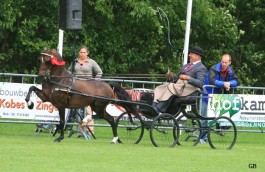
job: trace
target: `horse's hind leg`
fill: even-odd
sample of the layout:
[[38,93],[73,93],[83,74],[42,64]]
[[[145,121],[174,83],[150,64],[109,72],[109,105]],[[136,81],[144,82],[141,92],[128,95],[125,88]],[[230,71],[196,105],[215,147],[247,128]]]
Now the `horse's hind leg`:
[[111,126],[114,138],[113,138],[111,142],[112,144],[116,144],[119,139],[117,133],[117,128],[116,123],[113,117],[110,115],[105,111],[104,114],[104,118]]

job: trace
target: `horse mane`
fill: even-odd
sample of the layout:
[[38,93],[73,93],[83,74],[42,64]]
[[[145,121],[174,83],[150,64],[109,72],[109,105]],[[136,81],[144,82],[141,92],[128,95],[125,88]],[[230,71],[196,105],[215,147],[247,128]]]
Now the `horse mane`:
[[127,101],[131,100],[131,99],[129,95],[118,83],[114,82],[109,82],[109,84],[112,88],[116,94],[117,98],[121,100],[129,100]]
[[63,61],[63,59],[59,52],[58,52],[54,49],[52,49],[52,54],[56,56],[59,61]]
[[[114,82],[109,82],[109,84],[112,88],[118,99],[122,100],[131,101],[130,95],[126,92],[126,90],[121,87],[118,83]],[[136,114],[137,113],[137,109],[135,105],[131,104],[125,104],[123,107],[127,110],[129,110],[132,114]]]

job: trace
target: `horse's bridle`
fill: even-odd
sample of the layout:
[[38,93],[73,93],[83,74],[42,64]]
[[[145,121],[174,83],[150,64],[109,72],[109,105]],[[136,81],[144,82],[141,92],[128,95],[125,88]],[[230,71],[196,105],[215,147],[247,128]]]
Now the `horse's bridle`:
[[[44,65],[47,66],[47,71],[46,69],[45,74],[46,75],[42,76],[45,81],[46,81],[50,80],[50,76],[51,70],[52,65]],[[41,53],[41,55],[43,55],[47,56],[50,58],[48,60],[44,60],[44,58],[45,57],[41,56],[40,62],[41,60],[41,63],[46,63],[50,61],[51,61],[51,60],[53,56],[53,55],[46,53]]]
[[[53,64],[51,60],[53,58],[57,58],[54,55],[46,53],[41,53],[42,57],[41,55],[40,62],[43,63],[45,63],[50,62],[51,64],[45,64],[45,68],[46,67],[44,76],[41,76],[45,81],[50,83],[54,85],[65,87],[68,87],[66,88],[71,89],[73,86],[74,82],[75,82],[73,77],[68,77],[66,78],[70,78],[72,84],[68,85],[62,84],[51,80],[51,78],[65,78],[65,76],[51,76],[51,69],[53,65],[52,64]],[[47,56],[50,58],[44,59],[44,57],[42,56]]]
[[[53,55],[46,53],[41,53],[41,55],[46,55],[44,56],[49,56],[51,58],[47,61],[50,61],[53,56]],[[41,61],[43,64],[43,61],[44,63],[43,56],[42,57]]]

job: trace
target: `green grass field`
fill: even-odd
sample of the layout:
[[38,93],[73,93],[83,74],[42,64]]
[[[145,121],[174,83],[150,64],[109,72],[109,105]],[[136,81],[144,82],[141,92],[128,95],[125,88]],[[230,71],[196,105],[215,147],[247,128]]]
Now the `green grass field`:
[[[208,144],[200,144],[196,146],[176,146],[172,148],[153,147],[149,137],[149,132],[145,129],[145,134],[142,140],[139,144],[128,143],[120,144],[110,144],[112,137],[112,133],[110,127],[97,127],[95,130],[97,139],[87,140],[82,138],[78,138],[76,133],[71,138],[67,137],[67,132],[64,140],[60,143],[53,143],[54,138],[49,132],[37,133],[34,132],[35,128],[34,124],[14,124],[0,123],[0,170],[4,172],[21,171],[31,172],[54,171],[75,171],[116,172],[120,171],[124,172],[131,171],[150,171],[154,172],[159,171],[181,171],[185,172],[194,171],[198,172],[203,171],[228,172],[233,171],[237,172],[250,171],[265,171],[265,138],[263,133],[245,133],[239,132],[237,142],[232,150],[213,150]],[[256,168],[250,168],[251,164],[256,164]]]

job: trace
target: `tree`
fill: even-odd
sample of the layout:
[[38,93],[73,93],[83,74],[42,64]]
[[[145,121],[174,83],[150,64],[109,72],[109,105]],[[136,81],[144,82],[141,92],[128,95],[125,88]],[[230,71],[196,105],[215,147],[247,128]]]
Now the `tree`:
[[52,46],[55,47],[58,39],[58,35],[53,33],[57,33],[58,17],[56,10],[54,15],[50,9],[57,9],[59,3],[52,1],[37,1],[33,3],[29,0],[13,1],[9,0],[5,0],[0,7],[4,14],[1,22],[0,33],[5,37],[0,39],[2,47],[0,53],[0,58],[5,60],[6,65],[2,68],[3,71],[23,73],[26,72],[36,71],[36,69],[32,68],[32,64],[36,64],[39,53],[44,47],[48,47]]
[[[80,45],[85,44],[90,48],[91,58],[95,59],[103,69],[105,75],[132,74],[151,74],[156,77],[160,73],[164,74],[169,68],[176,73],[182,65],[182,53],[184,42],[186,19],[187,1],[179,0],[114,0],[83,0],[83,7],[82,30],[65,30],[63,55],[68,64],[73,60]],[[207,51],[203,61],[208,68],[219,61],[222,53],[230,53],[233,58],[233,67],[239,75],[242,85],[264,85],[262,70],[264,53],[264,29],[264,0],[247,1],[243,0],[197,0],[193,2],[190,39],[190,46],[199,45]],[[35,73],[37,69],[37,58],[44,47],[57,48],[59,23],[59,1],[50,0],[40,1],[22,0],[18,1],[2,0],[0,7],[1,13],[0,20],[0,59],[5,64],[2,68],[2,72],[25,73]]]
[[244,0],[240,1],[236,1],[236,5],[235,16],[242,22],[238,26],[244,33],[240,40],[240,45],[239,49],[238,54],[241,58],[241,68],[239,69],[240,77],[244,84],[250,86],[264,86],[265,82],[264,79],[265,75],[263,71],[265,63],[263,59],[264,59],[265,53],[264,47],[265,41],[264,36],[265,38],[265,32],[263,28],[265,27],[265,0],[260,0],[248,1]]

